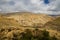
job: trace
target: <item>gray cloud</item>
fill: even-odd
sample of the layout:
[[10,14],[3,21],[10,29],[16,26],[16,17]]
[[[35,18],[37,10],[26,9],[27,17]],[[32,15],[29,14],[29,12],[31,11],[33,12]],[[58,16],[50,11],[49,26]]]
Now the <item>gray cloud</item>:
[[50,3],[48,4],[44,4],[44,1],[42,0],[0,0],[0,11],[3,12],[8,12],[21,11],[25,11],[23,10],[28,11],[38,13],[44,13],[49,14],[56,15],[60,14],[60,0],[50,0]]

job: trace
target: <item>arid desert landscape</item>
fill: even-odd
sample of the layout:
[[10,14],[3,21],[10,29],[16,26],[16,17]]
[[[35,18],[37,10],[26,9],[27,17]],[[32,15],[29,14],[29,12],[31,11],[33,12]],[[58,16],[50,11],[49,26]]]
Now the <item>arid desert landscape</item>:
[[39,13],[41,14],[36,14],[29,12],[18,12],[14,13],[2,14],[0,14],[0,40],[60,40],[60,16],[56,15],[58,16],[55,16],[43,14]]

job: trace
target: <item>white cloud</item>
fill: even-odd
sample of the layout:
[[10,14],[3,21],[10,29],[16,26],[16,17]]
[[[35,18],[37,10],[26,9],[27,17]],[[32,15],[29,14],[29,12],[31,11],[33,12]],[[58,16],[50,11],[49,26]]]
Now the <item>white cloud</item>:
[[55,15],[60,14],[59,11],[60,13],[60,0],[50,0],[50,3],[48,4],[44,4],[44,1],[42,0],[0,0],[0,11],[4,12],[8,12],[21,11],[25,11],[23,10],[28,11],[29,11],[37,13],[42,13],[51,14]]

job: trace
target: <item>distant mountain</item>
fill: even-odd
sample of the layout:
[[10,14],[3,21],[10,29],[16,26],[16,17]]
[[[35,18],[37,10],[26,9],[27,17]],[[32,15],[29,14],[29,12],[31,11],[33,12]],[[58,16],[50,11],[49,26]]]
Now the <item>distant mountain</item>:
[[6,14],[7,16],[5,17],[10,18],[12,18],[16,20],[20,23],[21,26],[42,26],[48,22],[49,21],[55,20],[54,19],[54,18],[45,14],[36,14],[28,12],[19,12],[17,13],[10,13]]

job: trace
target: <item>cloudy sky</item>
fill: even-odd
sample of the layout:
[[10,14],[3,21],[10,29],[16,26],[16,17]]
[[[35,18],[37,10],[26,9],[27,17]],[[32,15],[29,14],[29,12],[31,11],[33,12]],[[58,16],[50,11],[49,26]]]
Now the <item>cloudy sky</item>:
[[3,12],[15,12],[19,11],[19,12],[23,11],[27,11],[37,13],[43,13],[55,15],[59,15],[60,13],[60,0],[49,0],[49,2],[47,1],[44,2],[44,0],[0,0],[0,11]]

